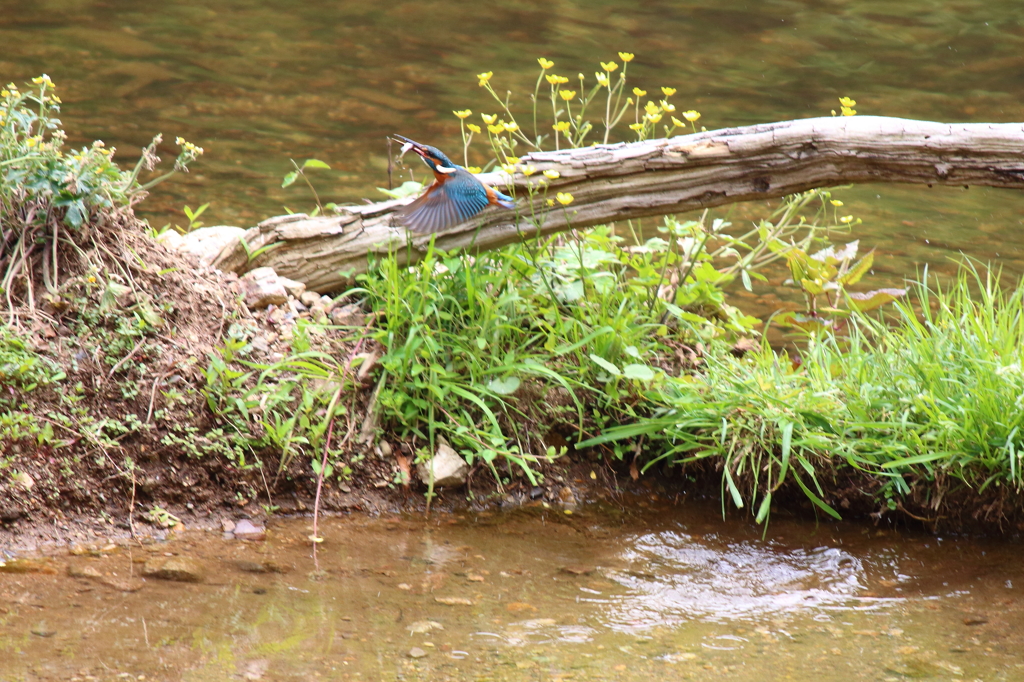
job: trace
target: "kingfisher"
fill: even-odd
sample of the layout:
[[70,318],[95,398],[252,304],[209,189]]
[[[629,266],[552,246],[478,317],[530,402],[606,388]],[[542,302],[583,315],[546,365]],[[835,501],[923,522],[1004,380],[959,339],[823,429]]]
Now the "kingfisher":
[[466,169],[453,163],[447,156],[435,147],[420,144],[402,136],[394,136],[403,142],[402,153],[411,150],[417,153],[434,174],[434,181],[419,198],[396,212],[400,221],[411,231],[421,233],[434,233],[470,219],[488,206],[494,205],[509,209],[515,208],[514,199],[486,185]]

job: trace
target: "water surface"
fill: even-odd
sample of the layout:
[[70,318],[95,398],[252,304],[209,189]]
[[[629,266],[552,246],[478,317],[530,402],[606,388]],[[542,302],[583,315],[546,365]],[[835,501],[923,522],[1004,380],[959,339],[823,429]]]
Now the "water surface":
[[[66,106],[63,117],[76,144],[103,138],[128,159],[158,131],[169,141],[179,134],[208,149],[192,174],[159,189],[142,209],[155,225],[183,221],[181,206],[211,202],[205,222],[248,225],[288,208],[307,211],[314,203],[300,184],[282,191],[279,180],[290,168],[289,159],[321,158],[335,169],[315,178],[324,201],[351,202],[383,197],[374,189],[386,184],[384,136],[397,132],[456,151],[459,131],[452,109],[495,112],[473,74],[492,69],[497,90],[513,89],[513,106],[524,110],[537,73],[536,57],[554,59],[556,73],[588,75],[619,50],[635,52],[630,81],[653,92],[663,85],[676,87],[678,107],[699,109],[708,128],[822,115],[837,107],[839,95],[855,97],[860,112],[934,120],[975,122],[1024,120],[1024,6],[1016,0],[906,1],[900,3],[865,0],[667,2],[497,0],[485,3],[442,1],[384,3],[268,0],[203,3],[169,0],[156,4],[117,0],[45,0],[30,3],[0,0],[0,80],[21,82],[46,71],[60,84]],[[1002,263],[1016,274],[1024,270],[1024,220],[1019,192],[869,185],[842,194],[850,211],[866,221],[857,233],[865,247],[878,247],[877,270],[893,281],[925,264],[950,272],[949,256],[961,253]],[[765,215],[764,206],[749,206],[735,213],[739,220]],[[473,151],[471,163],[485,160],[483,144]]]
[[[48,573],[0,574],[0,679],[113,679],[208,680],[246,679],[429,680],[823,680],[983,679],[987,681],[1024,679],[1024,598],[1024,572],[1016,545],[904,534],[847,524],[839,526],[773,521],[770,541],[750,524],[721,521],[718,508],[680,499],[676,504],[655,498],[627,514],[612,507],[586,507],[571,516],[537,507],[512,513],[339,518],[327,522],[317,567],[309,553],[309,519],[272,521],[266,542],[221,539],[219,531],[192,530],[171,541],[103,550],[49,560]],[[145,559],[180,554],[200,561],[207,575],[199,585],[146,579],[135,593],[109,586],[138,574]],[[94,579],[65,577],[86,567],[94,570]]]

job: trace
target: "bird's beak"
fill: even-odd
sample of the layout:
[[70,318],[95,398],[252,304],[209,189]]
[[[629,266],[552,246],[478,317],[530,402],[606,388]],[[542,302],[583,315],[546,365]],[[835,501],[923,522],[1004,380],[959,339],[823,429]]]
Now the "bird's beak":
[[401,135],[394,135],[393,137],[403,143],[401,150],[401,155],[402,155],[411,150],[418,154],[420,156],[424,158],[426,157],[426,152],[423,145]]

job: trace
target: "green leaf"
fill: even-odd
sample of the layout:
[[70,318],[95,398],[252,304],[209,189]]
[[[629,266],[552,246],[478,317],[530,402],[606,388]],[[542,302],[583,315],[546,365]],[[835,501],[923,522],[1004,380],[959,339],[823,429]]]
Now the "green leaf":
[[620,376],[623,374],[616,365],[594,354],[589,354],[590,359],[602,368],[614,376]]
[[873,252],[869,252],[866,256],[859,261],[845,274],[837,279],[839,283],[845,285],[849,285],[856,284],[869,271],[873,264]]
[[487,388],[493,392],[502,395],[509,395],[515,392],[521,384],[520,379],[514,375],[503,379],[493,379],[487,384]]
[[302,169],[311,168],[330,169],[330,166],[324,162],[317,159],[309,159],[304,162]]
[[818,282],[803,277],[800,281],[801,285],[805,291],[812,295],[819,295],[824,292],[822,287]]
[[623,369],[623,375],[627,378],[643,381],[650,381],[654,379],[656,374],[649,366],[642,364],[627,364]]
[[772,493],[768,492],[764,497],[755,517],[755,523],[762,523],[770,511],[770,506],[772,497]]
[[851,305],[862,312],[872,310],[895,300],[907,294],[906,289],[898,288],[886,288],[863,293],[848,293]]
[[744,503],[741,494],[732,477],[727,466],[724,470],[724,477],[733,500],[736,507],[741,509],[744,507]]
[[298,172],[296,170],[285,175],[281,187],[286,188],[295,182],[298,176]]
[[423,190],[423,184],[412,181],[406,181],[400,186],[390,190],[377,187],[378,191],[393,199],[401,199],[418,194]]

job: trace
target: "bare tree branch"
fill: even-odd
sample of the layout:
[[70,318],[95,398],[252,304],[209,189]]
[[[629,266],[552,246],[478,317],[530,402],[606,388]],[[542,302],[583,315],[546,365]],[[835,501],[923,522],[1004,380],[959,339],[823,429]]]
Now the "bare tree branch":
[[[806,119],[711,131],[665,139],[532,154],[521,159],[521,166],[535,166],[537,173],[489,174],[485,182],[508,187],[519,200],[516,212],[490,208],[471,220],[437,235],[438,248],[494,249],[527,237],[634,218],[678,213],[744,201],[779,197],[819,187],[876,182],[1024,188],[1024,123],[986,124],[951,124],[884,117],[858,116]],[[248,253],[240,244],[224,248],[214,265],[239,273],[259,266],[273,266],[279,274],[305,283],[312,290],[333,291],[350,284],[352,275],[366,271],[368,255],[395,252],[401,260],[416,261],[431,237],[411,234],[392,224],[394,211],[408,200],[344,207],[338,217],[284,216],[270,219],[247,231]],[[559,192],[571,192],[575,200],[565,209],[547,204]],[[545,170],[556,170],[561,177],[550,181],[541,174]],[[270,245],[275,245],[251,260],[248,254]]]

